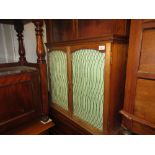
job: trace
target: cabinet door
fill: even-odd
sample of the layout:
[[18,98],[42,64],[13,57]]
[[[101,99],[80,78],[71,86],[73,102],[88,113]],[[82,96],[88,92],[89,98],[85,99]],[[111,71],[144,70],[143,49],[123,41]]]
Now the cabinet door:
[[73,83],[73,114],[82,120],[86,122],[96,128],[102,130],[103,124],[103,113],[104,93],[104,71],[105,53],[101,53],[97,50],[93,49],[87,49],[83,48],[83,49],[76,50],[72,55],[72,65],[73,71],[72,69]]
[[153,20],[132,20],[131,24],[131,28],[129,44],[129,53],[127,70],[127,74],[125,94],[124,107],[122,113],[123,113],[125,117],[123,121],[123,125],[134,132],[141,134],[155,134],[155,110],[154,112],[155,106],[155,43],[155,21]]
[[[51,95],[52,107],[62,113],[69,118],[89,131],[95,134],[103,133],[103,117],[104,95],[104,81],[105,75],[104,77],[105,68],[104,70],[105,62],[105,44],[94,43],[92,44],[86,44],[74,45],[62,47],[53,47],[51,51],[49,51],[48,56],[49,77],[50,81],[50,91]],[[99,50],[99,44],[103,46],[100,46],[101,50]]]
[[68,87],[67,70],[67,61],[66,48],[62,49],[60,48],[58,49],[54,49],[49,52],[48,57],[49,76],[50,83],[49,88],[50,86],[51,99],[53,104],[56,104],[62,108],[66,110],[68,110]]

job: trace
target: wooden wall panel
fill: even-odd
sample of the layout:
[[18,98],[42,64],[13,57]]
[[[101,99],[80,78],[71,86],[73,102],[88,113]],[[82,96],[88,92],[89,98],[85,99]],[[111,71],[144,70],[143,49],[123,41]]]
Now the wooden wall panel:
[[114,20],[104,19],[98,19],[94,20],[94,19],[92,20],[89,19],[85,20],[78,20],[78,37],[79,39],[84,38],[100,37],[107,34],[125,35],[128,35],[129,31],[128,32],[127,20],[116,20],[112,19]]
[[63,19],[59,20],[58,19],[56,20],[52,20],[53,28],[53,41],[55,42],[59,42],[63,41],[72,40],[74,39],[74,28],[73,23],[71,19],[67,19],[61,20]]
[[124,117],[123,119],[122,126],[131,131],[135,133],[142,134],[155,134],[155,110],[154,112],[155,106],[155,73],[155,43],[154,45],[155,39],[155,20],[132,20],[131,23],[131,27],[129,45],[129,51],[127,71],[126,87],[125,92],[125,97],[123,110],[121,110],[121,114],[122,113]]
[[[34,110],[33,97],[32,99],[33,92],[32,88],[32,84],[29,80],[29,82],[19,83],[11,85],[7,85],[7,86],[0,87],[0,101],[2,101],[4,102],[1,102],[0,115],[0,122],[6,121],[13,118],[23,114],[32,110],[33,108]],[[22,95],[21,93],[22,91]]]
[[99,19],[101,20],[78,20],[78,38],[87,38],[101,36],[104,34],[112,34],[113,32],[113,25],[115,21],[113,20],[103,20]]
[[136,133],[141,133],[142,135],[146,135],[150,134],[151,135],[155,135],[155,130],[153,128],[140,124],[142,123],[133,122],[133,131]]
[[147,72],[155,72],[155,45],[154,47],[155,41],[155,29],[148,29],[143,31],[142,46],[141,52],[140,67],[139,69],[142,71]]
[[117,35],[128,36],[129,34],[129,32],[130,20],[124,19],[55,19],[53,20],[45,20],[46,24],[47,32],[47,39],[48,43],[53,42],[61,42],[77,40],[94,38],[101,37],[103,37],[107,35]]
[[41,109],[40,90],[39,79],[38,77],[39,75],[37,70],[32,68],[33,69],[26,67],[12,67],[8,68],[1,68],[0,73],[0,102],[1,106],[0,111],[0,134],[2,134],[8,130],[10,130],[19,126],[24,123],[34,119],[34,118],[38,118],[38,120],[41,116]]
[[155,81],[151,80],[149,80],[139,79],[137,82],[136,96],[135,100],[134,115],[138,117],[143,119],[152,123],[155,123],[155,111],[154,113],[155,107]]
[[125,80],[126,74],[125,69],[126,71],[127,56],[127,52],[128,46],[124,44],[121,44],[116,43],[112,44],[111,62],[111,71],[110,92],[110,96],[109,113],[109,129],[112,133],[114,131],[120,126],[121,122],[121,115],[119,115],[119,111],[123,106],[124,94]]

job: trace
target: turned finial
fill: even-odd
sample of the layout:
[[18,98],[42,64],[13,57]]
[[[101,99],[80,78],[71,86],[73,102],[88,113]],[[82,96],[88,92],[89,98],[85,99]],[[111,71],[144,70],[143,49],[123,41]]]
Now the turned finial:
[[16,20],[14,23],[14,27],[17,33],[18,43],[19,47],[18,51],[19,55],[19,63],[23,64],[27,63],[25,55],[25,49],[23,41],[23,32],[24,28],[23,24],[20,20]]

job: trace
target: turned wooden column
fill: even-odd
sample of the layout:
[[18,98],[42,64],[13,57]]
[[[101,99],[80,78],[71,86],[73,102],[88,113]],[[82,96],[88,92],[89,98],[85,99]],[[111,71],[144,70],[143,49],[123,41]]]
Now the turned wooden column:
[[38,55],[37,61],[40,71],[41,86],[42,102],[42,119],[43,121],[47,121],[48,119],[48,93],[47,76],[47,67],[45,57],[45,52],[43,42],[42,36],[43,30],[42,28],[43,24],[43,20],[34,20],[33,23],[34,23],[36,28],[35,27],[36,35],[36,49],[37,57]]
[[25,49],[23,41],[23,33],[24,27],[23,23],[19,20],[18,20],[14,22],[14,27],[17,33],[18,42],[19,48],[18,47],[19,58],[19,62],[20,64],[24,64],[27,63],[25,55]]

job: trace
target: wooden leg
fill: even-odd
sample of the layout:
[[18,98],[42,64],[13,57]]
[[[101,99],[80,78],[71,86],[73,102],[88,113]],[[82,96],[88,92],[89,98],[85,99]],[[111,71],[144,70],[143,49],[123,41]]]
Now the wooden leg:
[[37,58],[38,56],[37,61],[37,63],[39,67],[40,73],[41,88],[42,106],[42,116],[41,120],[45,122],[47,122],[49,118],[48,115],[49,115],[48,106],[48,92],[47,75],[47,67],[45,57],[45,52],[44,48],[42,34],[43,36],[43,30],[42,28],[43,24],[43,20],[36,20],[32,21],[34,22],[36,29],[35,27],[36,35],[36,44],[37,44],[36,48]]

